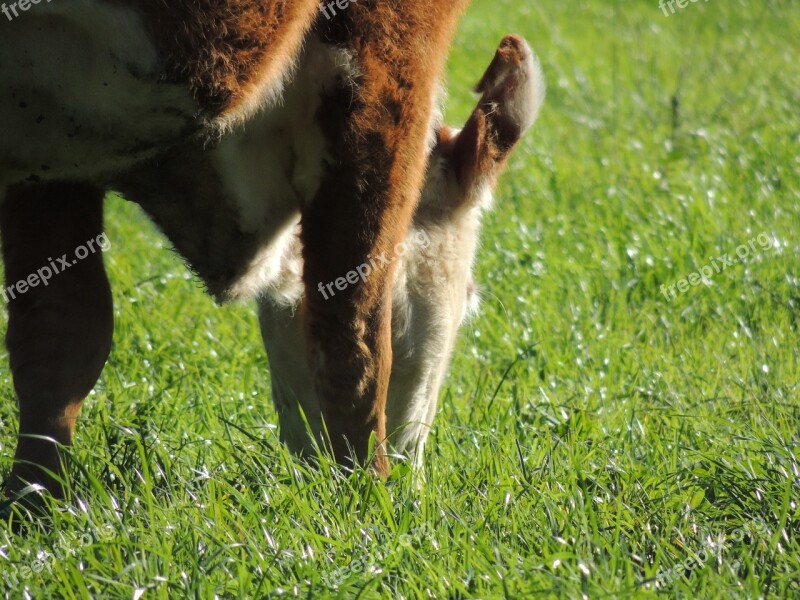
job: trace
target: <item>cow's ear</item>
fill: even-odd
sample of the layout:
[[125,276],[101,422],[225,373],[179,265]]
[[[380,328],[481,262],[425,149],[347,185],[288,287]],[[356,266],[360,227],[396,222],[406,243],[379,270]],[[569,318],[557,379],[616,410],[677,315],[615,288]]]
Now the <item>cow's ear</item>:
[[457,180],[462,193],[468,195],[475,188],[486,182],[492,183],[498,171],[497,154],[494,150],[494,145],[489,137],[489,129],[485,112],[481,107],[477,107],[472,113],[464,128],[452,135],[450,139],[442,143],[442,152],[445,157]]
[[501,172],[510,153],[523,134],[530,128],[536,119],[544,99],[544,78],[538,61],[526,42],[518,36],[506,36],[476,89],[482,96],[462,130],[458,133],[444,127],[440,133],[439,146],[443,156],[449,163],[458,181],[464,199],[477,198],[488,188],[492,187]]

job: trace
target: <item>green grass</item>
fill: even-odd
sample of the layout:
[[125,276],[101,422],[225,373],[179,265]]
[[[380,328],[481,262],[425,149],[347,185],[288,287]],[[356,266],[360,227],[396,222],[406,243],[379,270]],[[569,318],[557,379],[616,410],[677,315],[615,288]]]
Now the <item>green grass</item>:
[[[400,467],[386,485],[360,473],[346,481],[296,464],[277,441],[266,362],[251,306],[216,308],[135,207],[110,200],[107,233],[114,247],[106,256],[115,292],[116,338],[104,376],[85,406],[73,455],[75,501],[56,514],[52,529],[22,538],[0,531],[0,589],[16,575],[7,597],[43,597],[182,598],[293,596],[478,598],[569,597],[798,597],[800,593],[800,331],[800,64],[797,59],[800,13],[793,1],[699,1],[666,18],[654,0],[643,2],[477,0],[461,25],[450,63],[450,120],[459,123],[475,101],[469,93],[505,32],[525,34],[539,54],[549,83],[548,101],[535,130],[516,153],[501,186],[496,211],[487,219],[477,275],[484,289],[481,313],[462,333],[425,460],[429,479],[420,490]],[[669,302],[659,291],[763,232],[775,238],[774,245]],[[16,432],[14,397],[4,355],[0,406],[2,470],[7,473]],[[695,561],[658,586],[653,579],[689,559]],[[20,572],[38,558],[41,571]]]

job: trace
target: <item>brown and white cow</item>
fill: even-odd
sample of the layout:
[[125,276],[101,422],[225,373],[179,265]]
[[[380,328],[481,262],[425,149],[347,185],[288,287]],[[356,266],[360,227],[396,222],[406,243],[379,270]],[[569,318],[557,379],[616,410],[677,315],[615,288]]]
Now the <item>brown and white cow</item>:
[[[389,254],[404,238],[423,179],[440,73],[458,13],[467,0],[361,0],[329,19],[318,18],[316,0],[175,0],[63,0],[32,5],[12,21],[0,23],[0,232],[7,283],[24,280],[52,258],[69,252],[102,232],[102,199],[111,188],[143,206],[220,302],[245,299],[273,286],[288,251],[287,236],[300,213],[305,294],[302,307],[305,356],[337,461],[366,460],[370,436],[386,440],[385,407],[391,367],[391,300],[394,264],[327,300],[314,293],[319,281],[331,281],[373,256]],[[7,342],[20,409],[20,432],[15,461],[4,491],[13,495],[30,481],[60,495],[58,444],[69,444],[81,403],[98,378],[110,350],[113,323],[110,291],[99,252],[10,302]],[[388,471],[385,452],[379,446],[371,465],[381,475]]]
[[[458,330],[468,313],[477,307],[478,296],[472,273],[482,215],[492,206],[494,185],[512,148],[537,117],[544,98],[544,80],[539,63],[525,41],[516,36],[506,36],[476,90],[483,95],[462,131],[436,125],[436,143],[431,152],[421,198],[404,241],[392,249],[391,255],[373,257],[330,282],[321,282],[310,292],[328,300],[395,263],[392,310],[393,361],[386,408],[388,438],[392,452],[414,459],[418,463],[436,411],[438,398]],[[304,356],[308,348],[303,332],[301,305],[304,292],[302,249],[299,218],[294,228],[286,232],[285,251],[275,278],[264,289],[259,300],[259,319],[270,365],[274,403],[279,416],[281,439],[297,454],[313,454],[315,442],[325,444],[323,417]]]

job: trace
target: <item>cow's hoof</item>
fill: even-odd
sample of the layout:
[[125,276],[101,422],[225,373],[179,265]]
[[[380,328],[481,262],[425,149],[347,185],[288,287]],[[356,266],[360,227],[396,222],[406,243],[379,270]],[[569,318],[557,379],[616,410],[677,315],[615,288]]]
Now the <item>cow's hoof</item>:
[[15,529],[20,526],[19,520],[39,517],[47,514],[47,505],[43,497],[47,494],[46,488],[39,484],[30,484],[12,495],[10,498],[0,503],[0,519],[7,521],[13,518],[15,522]]
[[0,503],[0,520],[7,520],[11,517],[14,500],[6,500]]

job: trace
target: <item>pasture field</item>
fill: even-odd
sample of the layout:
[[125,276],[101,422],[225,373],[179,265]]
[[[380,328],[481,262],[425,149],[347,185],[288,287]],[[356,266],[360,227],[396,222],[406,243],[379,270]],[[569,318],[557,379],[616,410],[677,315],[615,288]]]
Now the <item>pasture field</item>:
[[[477,273],[483,291],[481,313],[463,328],[425,459],[426,481],[418,489],[406,466],[396,466],[386,485],[361,472],[348,479],[295,462],[278,441],[266,360],[252,306],[217,308],[138,209],[113,196],[108,202],[106,263],[115,289],[115,346],[101,381],[85,405],[71,459],[73,501],[61,505],[49,527],[21,537],[0,530],[0,588],[7,598],[385,598],[668,597],[709,598],[800,597],[800,8],[794,0],[714,0],[691,3],[666,17],[656,1],[559,0],[476,0],[461,24],[449,65],[448,123],[461,124],[476,100],[470,93],[504,33],[522,33],[539,54],[550,88],[541,118],[513,157],[485,226]],[[16,432],[15,400],[4,351],[0,369],[0,477],[8,473]],[[699,285],[677,283],[708,266]]]

